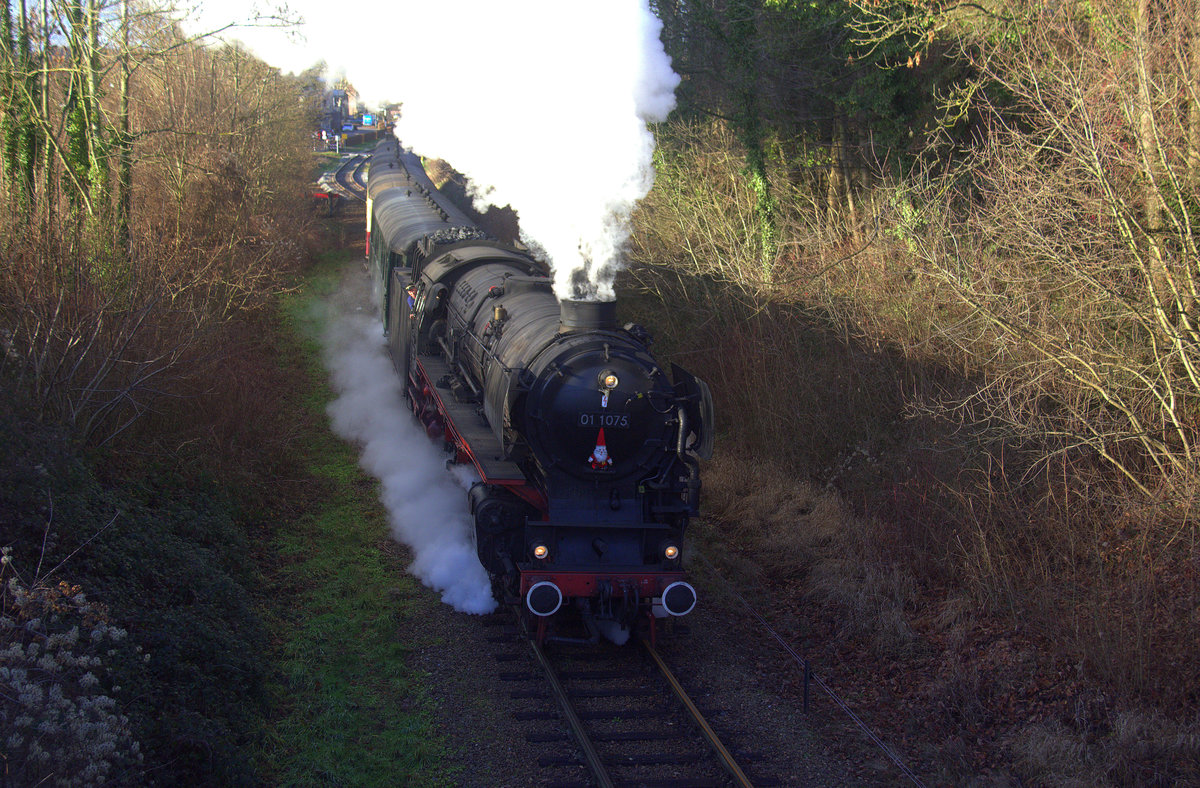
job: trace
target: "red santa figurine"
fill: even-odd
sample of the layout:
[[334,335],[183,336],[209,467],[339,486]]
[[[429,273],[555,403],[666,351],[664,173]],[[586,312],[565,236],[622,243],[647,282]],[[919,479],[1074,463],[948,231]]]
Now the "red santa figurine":
[[612,461],[608,454],[605,442],[604,431],[601,427],[597,437],[597,443],[591,455],[589,456],[588,461],[593,469],[605,469],[612,465]]

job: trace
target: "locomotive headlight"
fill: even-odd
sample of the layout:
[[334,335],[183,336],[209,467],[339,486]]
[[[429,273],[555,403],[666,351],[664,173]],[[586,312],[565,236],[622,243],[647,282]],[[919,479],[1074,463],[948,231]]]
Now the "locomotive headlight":
[[549,555],[549,549],[547,545],[538,543],[534,545],[532,549],[532,553],[535,558],[541,560],[545,560]]
[[610,391],[616,388],[619,384],[619,380],[615,373],[609,372],[604,372],[601,377],[601,384],[604,390]]
[[675,560],[679,555],[680,551],[678,546],[673,544],[667,544],[663,550],[664,557],[668,560]]

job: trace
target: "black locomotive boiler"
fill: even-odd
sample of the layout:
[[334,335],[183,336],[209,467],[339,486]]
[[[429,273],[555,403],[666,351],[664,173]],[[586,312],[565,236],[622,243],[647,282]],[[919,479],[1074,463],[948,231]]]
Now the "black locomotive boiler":
[[391,357],[405,381],[405,396],[431,439],[443,442],[454,463],[472,463],[481,478],[468,493],[478,558],[491,577],[499,601],[521,601],[543,639],[562,610],[576,609],[594,639],[601,621],[625,631],[645,620],[653,638],[655,617],[686,615],[696,605],[696,593],[683,574],[683,540],[690,518],[697,513],[700,484],[698,459],[711,456],[713,429],[712,399],[704,382],[674,365],[668,375],[649,354],[649,334],[637,325],[617,326],[614,302],[559,301],[553,293],[547,267],[518,248],[493,240],[434,188],[417,157],[389,139],[375,149],[369,168],[367,221],[369,266],[374,274]]

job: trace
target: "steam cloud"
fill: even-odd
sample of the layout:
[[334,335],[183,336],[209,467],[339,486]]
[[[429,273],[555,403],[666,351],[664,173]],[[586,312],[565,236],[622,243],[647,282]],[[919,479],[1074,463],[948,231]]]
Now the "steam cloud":
[[[444,158],[478,185],[482,202],[516,208],[528,242],[543,249],[554,264],[558,297],[614,299],[612,284],[628,236],[631,210],[653,185],[653,138],[644,124],[664,120],[674,105],[674,90],[679,82],[658,39],[661,26],[645,0],[395,0],[385,4],[368,4],[365,17],[319,0],[293,0],[287,4],[307,17],[302,47],[272,28],[239,28],[230,35],[247,40],[274,64],[301,71],[321,58],[330,58],[331,74],[345,72],[367,102],[403,101],[403,116],[397,136],[425,156]],[[188,26],[195,33],[247,16],[251,4],[241,0],[204,0],[200,19]]]
[[479,563],[471,539],[471,522],[464,490],[477,479],[472,470],[456,466],[454,474],[445,471],[445,456],[426,436],[402,399],[401,381],[394,370],[381,336],[381,321],[368,295],[369,281],[357,268],[331,303],[332,311],[323,340],[325,361],[338,397],[327,407],[336,434],[363,447],[359,465],[381,481],[381,497],[387,511],[393,536],[411,547],[415,556],[409,571],[422,582],[441,594],[442,601],[465,613],[488,613],[495,608],[486,571]]
[[[423,155],[445,159],[472,179],[480,205],[511,205],[519,212],[525,240],[544,250],[554,265],[558,297],[610,300],[633,207],[652,187],[654,139],[645,123],[663,121],[674,106],[674,90],[679,82],[658,39],[661,26],[644,0],[439,0],[399,0],[392,8],[397,24],[355,33],[361,45],[347,65],[363,96],[374,102],[388,96],[404,102],[397,137]],[[387,355],[366,276],[348,277],[335,300],[324,342],[325,358],[338,397],[328,408],[336,433],[362,447],[361,466],[379,479],[393,535],[414,550],[411,572],[457,610],[481,614],[495,609],[486,573],[476,558],[464,491],[475,479],[467,468],[444,471],[445,456],[430,442],[404,404],[400,382]],[[387,52],[387,67],[364,60],[377,52]]]
[[396,136],[421,155],[445,159],[473,180],[478,204],[510,205],[518,211],[525,240],[544,250],[555,268],[555,290],[560,298],[611,300],[634,204],[648,193],[653,183],[653,137],[645,123],[665,120],[674,105],[674,90],[679,83],[659,40],[661,25],[644,0],[445,0],[403,4],[403,36],[385,93],[404,101]]

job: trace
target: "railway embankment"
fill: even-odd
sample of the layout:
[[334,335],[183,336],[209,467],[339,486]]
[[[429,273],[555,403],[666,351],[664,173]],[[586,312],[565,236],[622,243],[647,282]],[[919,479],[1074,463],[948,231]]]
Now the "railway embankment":
[[226,327],[234,339],[220,348],[219,374],[185,398],[164,398],[139,425],[134,450],[81,449],[66,431],[39,421],[17,386],[0,386],[0,582],[0,727],[7,785],[62,780],[81,785],[246,785],[253,784],[452,785],[428,717],[424,686],[406,656],[413,649],[399,622],[421,620],[410,611],[419,590],[404,571],[406,562],[386,536],[374,484],[359,473],[354,451],[329,434],[324,409],[328,394],[316,340],[320,301],[348,258],[358,266],[362,248],[342,241],[362,237],[358,220],[350,230],[335,217],[318,233],[323,262],[300,273],[280,305],[239,316]]

